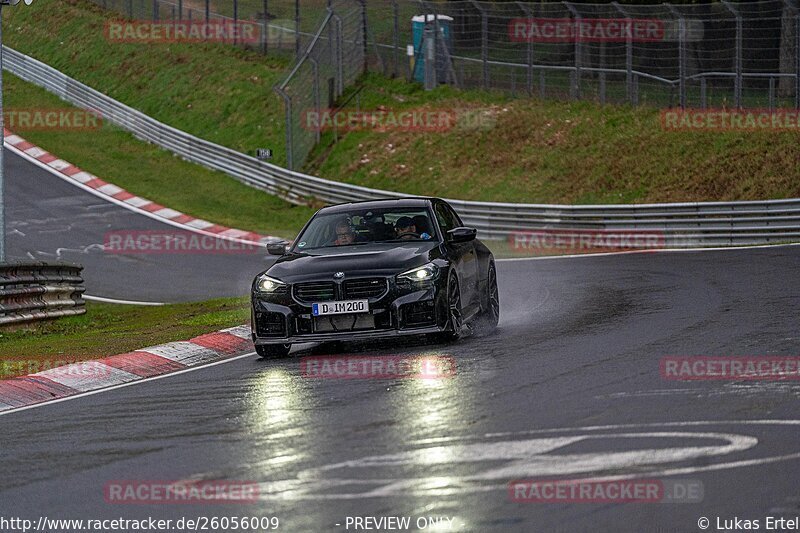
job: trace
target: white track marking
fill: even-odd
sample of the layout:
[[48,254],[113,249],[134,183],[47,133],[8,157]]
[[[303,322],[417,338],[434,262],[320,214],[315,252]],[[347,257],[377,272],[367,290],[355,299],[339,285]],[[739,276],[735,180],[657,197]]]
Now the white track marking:
[[123,201],[125,204],[130,205],[137,208],[142,207],[151,203],[151,201],[137,196],[132,197],[127,199]]
[[85,171],[82,171],[72,175],[70,178],[83,184],[87,183],[97,178],[93,175]]
[[164,218],[170,219],[175,218],[181,215],[182,213],[173,209],[166,207],[154,212],[157,216]]
[[36,373],[31,375],[43,377],[60,384],[82,392],[98,389],[98,385],[111,386],[141,379],[141,376],[119,369],[97,361],[90,360],[84,362],[74,363]]
[[97,188],[98,191],[103,193],[109,196],[113,196],[123,191],[123,189],[111,183],[107,183],[107,184]]
[[26,149],[25,152],[26,153],[31,156],[36,158],[40,157],[46,153],[48,152],[46,152],[37,146],[33,146],[33,147]]
[[127,305],[154,306],[162,306],[167,304],[160,302],[150,302],[140,301],[124,300],[90,295],[84,294],[82,297],[87,300],[107,303],[111,303]]
[[176,341],[153,347],[147,347],[135,350],[145,352],[165,358],[186,365],[194,365],[201,364],[207,361],[211,361],[218,358],[219,354],[213,350],[187,341]]
[[196,219],[186,223],[187,226],[198,229],[205,229],[214,225],[214,224],[205,220],[200,219]]
[[2,416],[27,410],[54,404],[73,400],[93,395],[126,387],[166,378],[219,365],[224,364],[244,358],[256,355],[254,351],[248,353],[224,359],[211,363],[184,369],[169,373],[137,380],[92,391],[77,394],[35,404],[4,411],[0,411],[0,416]]
[[227,333],[240,338],[245,339],[251,339],[251,330],[249,326],[245,325],[241,325],[221,330],[221,332]]
[[[725,433],[670,431],[633,433],[573,434],[582,431],[595,431],[599,428],[612,430],[647,427],[717,425],[723,424],[748,425],[800,425],[800,420],[756,420],[752,421],[696,421],[561,428],[501,434],[511,436],[563,432],[563,436],[523,440],[475,443],[463,442],[476,439],[468,437],[445,438],[451,445],[417,449],[391,454],[360,458],[301,471],[295,479],[260,483],[262,497],[272,500],[333,500],[378,497],[396,497],[400,495],[448,495],[507,490],[509,481],[521,478],[560,475],[575,475],[596,481],[608,481],[681,475],[770,464],[800,458],[800,452],[776,456],[730,461],[714,464],[667,467],[666,463],[718,456],[751,450],[759,443],[754,436]],[[717,439],[728,442],[721,445],[709,445],[588,453],[553,454],[555,449],[583,439],[650,438]],[[482,472],[476,467],[467,468],[471,475],[460,477],[449,475],[444,477],[398,478],[365,477],[360,475],[332,479],[321,476],[324,472],[345,469],[387,467],[394,471],[407,467],[420,466],[429,470],[432,465],[446,466],[452,463],[485,463],[489,469]],[[617,469],[632,468],[630,473],[603,475],[610,467]],[[359,487],[357,493],[348,493],[342,489],[347,486]],[[511,465],[497,467],[497,461],[510,461]],[[504,479],[501,485],[492,480]],[[487,439],[494,434],[485,434],[482,438]]]

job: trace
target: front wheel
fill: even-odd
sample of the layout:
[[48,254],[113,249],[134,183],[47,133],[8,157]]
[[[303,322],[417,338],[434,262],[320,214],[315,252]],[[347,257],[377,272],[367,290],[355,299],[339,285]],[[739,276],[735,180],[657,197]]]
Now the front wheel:
[[453,274],[448,282],[447,298],[450,330],[441,334],[442,340],[449,341],[456,341],[461,337],[462,333],[463,324],[461,308],[461,302],[459,286],[457,278]]
[[273,344],[269,345],[256,345],[255,348],[257,354],[261,357],[266,359],[286,357],[289,353],[291,348],[291,344]]
[[499,293],[497,282],[496,270],[493,262],[489,267],[487,278],[487,308],[481,312],[476,322],[477,333],[481,335],[487,335],[493,332],[498,325],[500,312]]

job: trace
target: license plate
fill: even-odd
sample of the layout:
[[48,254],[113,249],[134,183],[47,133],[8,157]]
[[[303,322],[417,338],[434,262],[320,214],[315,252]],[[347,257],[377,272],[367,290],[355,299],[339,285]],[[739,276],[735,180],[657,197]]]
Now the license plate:
[[368,300],[364,299],[362,300],[336,301],[331,302],[317,303],[312,303],[312,315],[317,316],[356,313],[363,313],[369,311]]

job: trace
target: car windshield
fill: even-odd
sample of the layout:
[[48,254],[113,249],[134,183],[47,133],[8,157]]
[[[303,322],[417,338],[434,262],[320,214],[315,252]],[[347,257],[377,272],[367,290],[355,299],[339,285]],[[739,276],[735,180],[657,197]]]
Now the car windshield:
[[324,247],[353,246],[381,242],[429,241],[436,239],[436,231],[429,211],[424,207],[398,208],[340,211],[333,213],[320,213],[313,219],[295,242],[294,251],[300,251]]

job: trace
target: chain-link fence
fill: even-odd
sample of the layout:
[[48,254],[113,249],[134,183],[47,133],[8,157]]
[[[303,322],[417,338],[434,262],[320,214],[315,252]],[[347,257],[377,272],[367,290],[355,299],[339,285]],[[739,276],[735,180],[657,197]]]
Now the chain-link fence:
[[296,65],[284,81],[275,88],[284,100],[286,112],[286,144],[288,168],[293,169],[302,165],[319,139],[326,122],[331,120],[336,101],[343,93],[345,88],[353,84],[361,73],[366,70],[366,12],[364,3],[357,0],[338,0],[327,9],[327,14]]
[[447,43],[445,50],[458,87],[497,89],[517,94],[553,98],[591,99],[603,103],[607,102],[694,107],[800,107],[798,70],[800,42],[798,7],[788,1],[726,2],[696,4],[622,5],[618,3],[594,4],[563,2],[516,2],[389,0],[368,8],[370,40],[374,42],[381,60],[375,63],[385,74],[420,79],[419,71],[413,67],[419,51],[410,59],[406,57],[406,46],[415,42],[412,33],[413,15],[428,14],[426,26],[438,26],[437,32]]
[[800,9],[790,0],[770,0],[690,4],[624,5],[614,2],[602,4],[558,2],[383,0],[302,0],[256,0],[92,0],[132,19],[227,21],[250,21],[260,28],[259,42],[233,42],[269,53],[291,53],[297,58],[295,68],[278,90],[287,105],[287,149],[291,167],[300,168],[320,134],[308,126],[307,110],[327,110],[364,68],[425,83],[429,88],[445,82],[464,88],[479,88],[550,99],[587,99],[602,103],[709,108],[800,108]]

